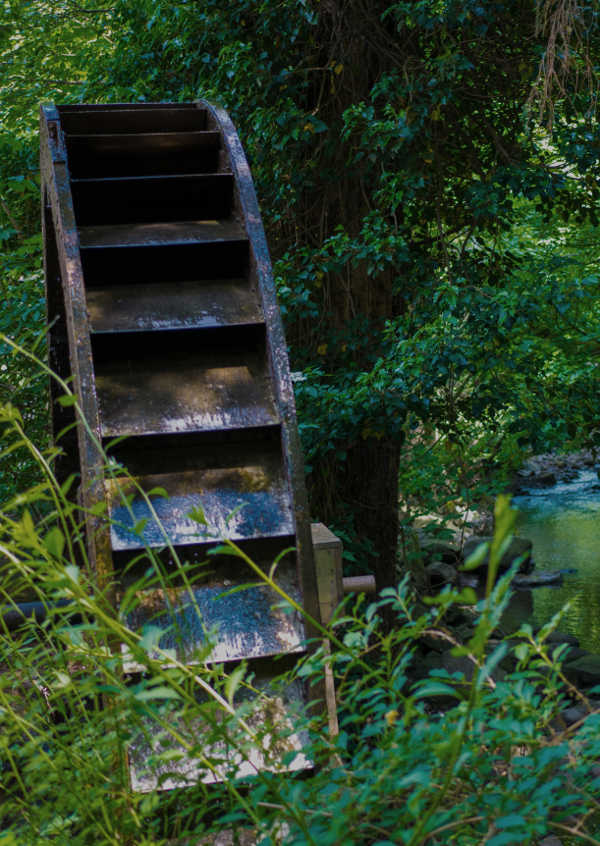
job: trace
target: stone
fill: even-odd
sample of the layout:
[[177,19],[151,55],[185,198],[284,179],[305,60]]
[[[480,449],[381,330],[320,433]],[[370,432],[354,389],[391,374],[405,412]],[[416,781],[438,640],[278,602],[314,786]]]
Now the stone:
[[442,667],[452,674],[457,672],[463,674],[466,682],[470,682],[472,679],[475,666],[471,660],[466,656],[457,657],[453,655],[451,650],[448,650],[442,654]]
[[432,589],[436,590],[444,587],[449,584],[454,585],[457,580],[457,570],[452,565],[440,560],[436,560],[425,566],[425,571]]
[[[568,646],[568,648],[561,657],[557,655],[556,659],[560,658],[560,659],[563,664],[570,663],[588,655],[587,651],[578,647]],[[554,659],[554,654],[562,644],[553,645],[549,651]]]
[[458,545],[449,541],[442,541],[434,539],[430,539],[425,533],[421,533],[420,538],[421,546],[423,557],[431,561],[440,560],[447,564],[452,564],[456,565],[460,560],[460,549]]
[[536,572],[532,574],[517,574],[514,578],[512,584],[518,588],[533,588],[557,584],[563,582],[563,574],[559,571],[548,571],[544,572]]
[[[462,674],[466,684],[472,680],[476,666],[468,656],[453,656],[451,649],[441,654],[442,664],[443,668],[452,674],[457,672]],[[501,681],[506,675],[505,671],[500,667],[496,667],[492,673],[492,679],[495,681]]]
[[588,654],[573,661],[567,661],[563,666],[564,672],[568,679],[584,686],[589,687],[600,684],[600,655]]
[[[508,548],[502,556],[499,567],[500,572],[506,571],[517,558],[522,558],[519,568],[519,572],[524,573],[529,572],[531,566],[532,542],[525,538],[513,537]],[[492,538],[488,536],[476,537],[478,536],[471,536],[465,540],[463,551],[463,556],[465,560],[476,550],[481,543],[487,542],[491,542]],[[487,568],[489,561],[489,552],[480,566]]]
[[575,635],[568,633],[564,633],[556,630],[552,632],[545,638],[545,642],[549,644],[560,644],[564,643],[577,648],[580,646],[580,641]]
[[582,705],[574,705],[567,708],[561,712],[561,717],[567,726],[573,725],[586,717],[589,712],[587,708]]
[[442,656],[436,651],[431,651],[426,654],[415,666],[411,674],[418,679],[426,678],[432,670],[443,669]]
[[559,838],[554,835],[546,836],[542,841],[539,842],[539,846],[563,846],[562,842]]

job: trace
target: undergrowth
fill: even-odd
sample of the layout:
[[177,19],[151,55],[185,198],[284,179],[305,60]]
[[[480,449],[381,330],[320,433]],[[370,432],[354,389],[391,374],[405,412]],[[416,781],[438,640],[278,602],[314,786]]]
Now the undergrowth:
[[[175,558],[169,570],[147,549],[144,569],[137,568],[114,609],[111,586],[100,592],[86,563],[82,512],[73,495],[77,479],[59,485],[52,470],[56,449],[41,450],[27,437],[18,411],[6,403],[0,409],[5,448],[25,447],[39,464],[45,481],[11,498],[0,510],[1,615],[0,620],[0,846],[55,844],[198,844],[222,828],[253,829],[260,844],[330,844],[503,846],[538,843],[548,832],[560,835],[564,843],[600,844],[600,780],[596,762],[600,756],[600,712],[566,680],[560,666],[566,652],[546,640],[560,622],[560,614],[535,636],[527,625],[510,640],[498,636],[499,620],[510,598],[510,572],[496,580],[497,563],[510,536],[515,515],[504,498],[498,500],[485,599],[477,600],[472,592],[447,590],[423,603],[416,602],[406,579],[369,604],[361,597],[345,600],[312,652],[268,684],[242,662],[228,665],[210,660],[219,632],[206,631],[193,654],[183,657],[179,647],[187,635],[172,616],[170,635],[178,647],[165,648],[165,620],[134,624],[145,591],[184,586],[192,603],[197,568]],[[326,664],[331,665],[337,692],[340,733],[331,737],[323,707],[300,708],[300,689],[314,695]],[[267,585],[274,600],[294,610],[295,602],[278,586],[276,567],[267,574],[229,541],[217,553],[237,557],[250,586]],[[432,639],[450,643],[466,668],[461,672],[423,672],[423,655]],[[446,622],[452,612],[467,605],[473,610],[474,635],[461,645]],[[574,698],[588,705],[588,718],[568,729],[559,713]],[[381,623],[391,613],[396,623],[390,630]]]

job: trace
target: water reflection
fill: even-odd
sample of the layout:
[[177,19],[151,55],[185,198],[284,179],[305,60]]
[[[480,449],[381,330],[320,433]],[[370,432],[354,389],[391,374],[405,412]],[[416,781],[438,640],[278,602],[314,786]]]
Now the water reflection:
[[554,571],[573,567],[578,572],[565,575],[561,585],[537,588],[532,591],[533,603],[533,624],[541,625],[561,609],[568,600],[572,604],[560,626],[561,630],[577,635],[583,648],[600,653],[600,488],[597,473],[593,470],[581,471],[577,480],[515,497],[513,502],[520,512],[517,527],[518,534],[532,540],[535,564],[538,571]]

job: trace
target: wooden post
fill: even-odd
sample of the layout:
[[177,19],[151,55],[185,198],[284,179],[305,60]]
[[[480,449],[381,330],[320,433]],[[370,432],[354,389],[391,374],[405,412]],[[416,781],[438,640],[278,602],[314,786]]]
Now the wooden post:
[[[342,561],[343,542],[337,537],[323,524],[319,523],[311,525],[321,619],[324,626],[329,624],[336,608],[343,596]],[[331,666],[328,663],[325,667],[325,694],[330,736],[335,737],[339,732],[334,682]],[[324,643],[325,652],[329,655],[330,645],[327,639]]]
[[328,625],[336,608],[343,596],[342,559],[343,544],[341,540],[336,536],[322,523],[312,523],[311,528],[316,570],[320,609],[323,625]]

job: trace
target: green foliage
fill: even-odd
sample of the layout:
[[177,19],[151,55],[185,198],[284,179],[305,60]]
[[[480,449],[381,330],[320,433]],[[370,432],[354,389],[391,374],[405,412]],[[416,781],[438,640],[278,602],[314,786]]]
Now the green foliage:
[[[535,637],[524,625],[515,644],[494,639],[502,612],[510,599],[510,572],[494,584],[495,568],[515,520],[506,500],[498,500],[487,596],[478,603],[472,592],[446,591],[422,605],[415,605],[405,581],[368,606],[359,598],[340,607],[326,635],[331,647],[321,647],[280,681],[282,690],[292,682],[318,682],[328,664],[336,680],[341,732],[332,738],[323,719],[297,714],[287,729],[281,722],[278,686],[257,695],[257,684],[242,665],[232,671],[207,661],[212,642],[209,636],[190,666],[159,647],[161,631],[150,623],[140,630],[129,624],[143,591],[164,582],[158,560],[126,590],[117,614],[83,568],[73,565],[76,555],[81,561],[82,516],[52,479],[50,454],[43,485],[22,493],[10,512],[0,511],[0,536],[5,563],[1,602],[3,616],[18,596],[32,595],[46,606],[47,618],[41,626],[31,618],[10,632],[0,621],[0,743],[2,770],[0,793],[0,844],[90,844],[194,842],[227,826],[254,826],[261,844],[381,844],[511,844],[536,842],[548,832],[571,833],[575,842],[594,842],[600,831],[596,763],[600,750],[600,720],[594,711],[578,729],[565,729],[558,716],[569,695],[585,700],[563,677],[559,656],[546,641],[560,621],[560,614]],[[316,768],[299,778],[266,771],[240,777],[239,767],[254,760],[258,748],[265,762],[277,770],[285,740],[295,730],[309,730],[304,751]],[[461,671],[422,673],[424,645],[434,639],[454,644],[454,655],[467,663]],[[472,607],[472,634],[464,646],[457,641],[445,619],[465,603]],[[144,793],[132,788],[126,771],[126,754],[149,778]],[[195,783],[182,791],[163,792],[184,772]],[[396,624],[391,632],[382,628],[382,617],[392,610]],[[247,558],[248,567],[272,586],[277,583]],[[203,783],[216,770],[225,780],[221,787]],[[512,671],[501,675],[497,667],[512,656]],[[46,513],[36,525],[31,511]]]
[[[589,443],[598,413],[597,260],[599,130],[589,89],[577,85],[586,67],[585,45],[575,44],[553,108],[553,133],[538,125],[530,108],[548,32],[534,27],[536,3],[460,2],[359,3],[263,2],[119,0],[104,9],[92,3],[5,0],[1,33],[0,208],[3,296],[0,321],[22,343],[41,330],[41,295],[37,254],[36,119],[37,100],[101,101],[184,100],[205,97],[225,104],[239,128],[251,164],[268,233],[294,370],[305,373],[296,390],[315,517],[346,528],[354,537],[374,535],[363,515],[379,507],[374,491],[394,489],[366,456],[376,446],[399,448],[411,432],[405,455],[427,455],[423,476],[436,472],[453,500],[467,484],[460,458],[488,424],[496,444],[487,472],[490,487],[502,484],[520,450],[564,449]],[[0,370],[0,389],[5,399],[18,399],[32,421],[45,419],[44,391],[13,360],[10,375]],[[591,57],[598,46],[598,11],[594,4],[581,4],[575,34],[583,30]],[[415,432],[440,433],[445,453],[425,438],[422,451],[412,451]],[[36,468],[23,457],[16,477],[28,485]]]

